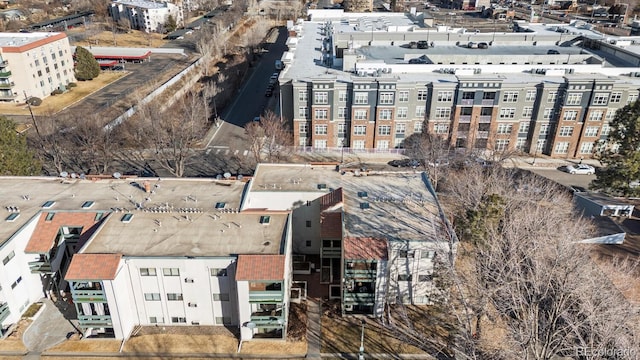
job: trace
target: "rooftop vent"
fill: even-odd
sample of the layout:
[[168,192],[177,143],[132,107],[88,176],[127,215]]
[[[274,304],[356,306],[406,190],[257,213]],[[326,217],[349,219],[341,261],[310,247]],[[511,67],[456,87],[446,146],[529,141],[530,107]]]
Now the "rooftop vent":
[[5,220],[5,221],[10,222],[12,222],[16,220],[20,215],[20,213],[11,213]]
[[319,190],[323,190],[327,188],[327,185],[325,184],[321,184],[323,183],[319,184],[318,183],[317,187]]
[[48,209],[52,208],[55,204],[57,202],[53,201],[46,201],[42,206],[42,208],[47,209]]
[[363,209],[368,209],[370,208],[370,204],[367,202],[364,202],[360,203],[360,208]]
[[91,208],[94,204],[94,202],[92,201],[85,201],[82,205],[82,207],[83,209],[87,209]]
[[270,223],[270,216],[268,216],[264,215],[266,216],[261,216],[260,219],[260,223],[266,225]]
[[363,198],[364,198],[368,197],[368,193],[365,191],[361,191],[357,193],[358,197]]

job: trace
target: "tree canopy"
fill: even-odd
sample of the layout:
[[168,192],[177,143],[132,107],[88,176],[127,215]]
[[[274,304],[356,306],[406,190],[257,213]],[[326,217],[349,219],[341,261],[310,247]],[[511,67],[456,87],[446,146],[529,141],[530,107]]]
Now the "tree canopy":
[[177,27],[177,23],[175,19],[172,15],[168,15],[164,25],[166,32],[171,32],[175,31]]
[[640,102],[635,102],[624,107],[617,112],[615,117],[610,123],[611,130],[604,147],[598,154],[600,161],[606,167],[597,171],[597,177],[590,186],[594,189],[603,190],[612,194],[627,196],[640,194],[640,188],[633,186],[635,181],[640,180]]
[[25,136],[19,135],[16,131],[16,125],[12,120],[0,115],[0,175],[19,176],[39,175],[41,171],[41,165],[32,152],[28,149]]
[[75,56],[76,65],[75,70],[75,75],[78,80],[91,80],[96,77],[100,74],[100,67],[99,63],[95,60],[94,56],[86,49],[82,47],[76,47]]

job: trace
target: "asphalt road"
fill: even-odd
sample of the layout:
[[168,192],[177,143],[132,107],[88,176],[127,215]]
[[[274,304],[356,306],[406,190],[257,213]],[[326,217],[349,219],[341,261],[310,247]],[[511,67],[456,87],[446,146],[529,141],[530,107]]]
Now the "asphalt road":
[[527,169],[532,172],[554,181],[569,188],[577,186],[586,189],[588,189],[590,182],[597,177],[594,175],[573,175],[566,172],[551,168],[539,169],[533,168],[535,169]]

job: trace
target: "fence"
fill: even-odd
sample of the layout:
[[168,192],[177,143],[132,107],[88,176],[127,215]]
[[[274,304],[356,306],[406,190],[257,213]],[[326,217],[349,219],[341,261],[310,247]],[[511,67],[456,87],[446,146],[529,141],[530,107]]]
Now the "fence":
[[395,149],[397,148],[389,149],[360,149],[345,147],[327,147],[323,148],[311,147],[303,147],[299,146],[292,149],[298,153],[330,153],[353,154],[397,154],[401,155],[405,153],[405,149]]

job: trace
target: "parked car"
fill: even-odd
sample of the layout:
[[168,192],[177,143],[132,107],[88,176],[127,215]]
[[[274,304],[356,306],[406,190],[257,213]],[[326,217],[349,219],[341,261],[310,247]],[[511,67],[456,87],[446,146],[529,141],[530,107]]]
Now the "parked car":
[[420,165],[420,161],[413,159],[403,159],[399,160],[393,160],[388,162],[389,165],[395,167],[412,167],[414,168]]
[[420,49],[428,49],[429,47],[428,42],[423,40],[417,42],[417,48]]
[[591,175],[595,173],[595,168],[592,166],[584,164],[577,164],[575,165],[569,165],[566,167],[566,171],[571,174],[582,174]]
[[554,49],[549,49],[547,52],[547,54],[560,54],[559,51],[558,51]]
[[480,42],[479,44],[478,42],[478,48],[481,49],[488,49],[489,46],[488,43],[484,42]]

